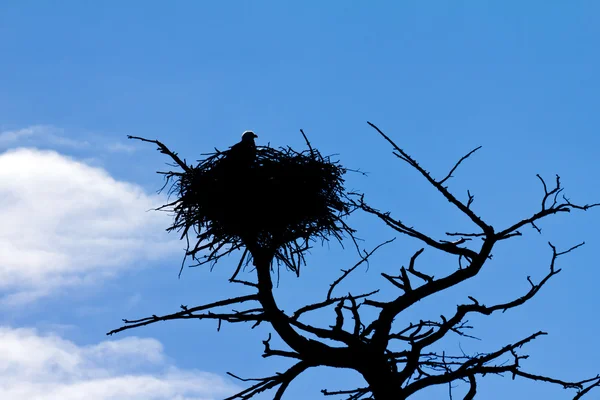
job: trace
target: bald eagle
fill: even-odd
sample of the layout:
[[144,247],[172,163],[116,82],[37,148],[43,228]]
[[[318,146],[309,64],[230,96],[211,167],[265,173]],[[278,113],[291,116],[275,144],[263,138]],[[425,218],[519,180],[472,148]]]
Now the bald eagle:
[[250,168],[256,159],[256,145],[254,139],[258,137],[253,131],[245,131],[240,142],[230,147],[227,157],[227,161],[237,168],[242,169]]

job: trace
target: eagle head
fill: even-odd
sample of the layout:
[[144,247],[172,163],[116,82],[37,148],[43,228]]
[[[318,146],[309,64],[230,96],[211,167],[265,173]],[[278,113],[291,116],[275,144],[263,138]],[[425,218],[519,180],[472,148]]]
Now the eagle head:
[[245,131],[242,135],[242,137],[241,141],[244,142],[254,142],[254,139],[258,137],[253,131]]

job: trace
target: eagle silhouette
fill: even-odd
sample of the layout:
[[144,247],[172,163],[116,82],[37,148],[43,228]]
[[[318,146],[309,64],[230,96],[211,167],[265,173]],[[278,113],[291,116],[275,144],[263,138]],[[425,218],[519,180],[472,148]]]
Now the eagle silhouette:
[[245,131],[243,134],[240,142],[230,147],[227,156],[227,161],[232,167],[243,170],[251,167],[256,159],[256,145],[254,139],[258,137],[253,131]]

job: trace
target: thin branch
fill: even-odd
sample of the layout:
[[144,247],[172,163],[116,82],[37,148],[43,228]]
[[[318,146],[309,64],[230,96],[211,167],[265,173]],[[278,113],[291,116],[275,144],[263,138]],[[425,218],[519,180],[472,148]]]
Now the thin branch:
[[352,267],[346,270],[342,270],[343,274],[331,284],[327,294],[327,300],[331,299],[332,292],[337,285],[360,265],[366,262],[367,263],[372,254],[374,254],[377,250],[383,246],[392,242],[396,239],[394,238],[378,244],[375,248],[368,252],[364,251],[364,255],[361,255],[361,259]]
[[250,387],[241,391],[234,395],[226,398],[225,400],[244,399],[248,399],[260,393],[278,386],[279,387],[274,397],[274,400],[281,400],[284,393],[290,382],[307,369],[313,366],[305,361],[301,361],[290,368],[285,372],[264,378],[242,378],[228,371],[227,374],[238,380],[246,382],[251,381],[259,382]]
[[271,334],[269,332],[268,338],[262,342],[265,348],[263,352],[263,358],[274,356],[279,356],[288,358],[292,358],[301,360],[302,356],[296,352],[292,352],[280,350],[275,350],[270,347]]
[[304,306],[297,310],[292,314],[291,319],[296,320],[304,313],[312,311],[326,307],[342,300],[351,298],[356,299],[366,298],[370,296],[379,292],[379,289],[378,289],[371,292],[363,294],[357,295],[350,295],[339,297],[330,298],[322,302],[314,303]]
[[177,154],[168,149],[164,144],[157,140],[152,140],[146,139],[141,137],[128,135],[128,139],[134,139],[142,141],[156,144],[159,148],[158,149],[160,152],[169,156],[186,172],[191,172],[191,168],[183,161],[179,158]]
[[300,129],[300,131],[312,155],[313,152],[313,149],[310,142],[304,132],[303,129]]
[[378,217],[387,225],[398,232],[417,239],[434,248],[451,254],[460,255],[472,258],[476,256],[477,252],[464,247],[460,247],[456,244],[448,242],[440,242],[425,234],[417,230],[406,225],[399,220],[392,218],[388,212],[385,213],[371,207],[365,203],[363,198],[361,197],[356,205],[363,210]]
[[[185,306],[182,306],[183,311],[162,316],[157,316],[155,315],[135,320],[130,320],[124,319],[123,321],[126,325],[108,332],[107,335],[112,335],[119,332],[130,329],[151,324],[155,322],[178,319],[203,318],[215,318],[208,315],[193,315],[194,312],[202,311],[233,304],[238,304],[250,301],[259,301],[258,295],[254,294],[252,295],[242,296],[219,301],[200,306],[189,308]],[[245,319],[251,320],[249,315],[245,317]],[[228,314],[235,317],[237,314]]]
[[453,195],[441,184],[432,178],[430,174],[426,171],[411,157],[406,153],[395,143],[376,126],[370,122],[366,122],[372,127],[385,139],[388,141],[399,154],[396,154],[398,157],[405,161],[414,168],[450,202],[466,215],[487,234],[493,234],[493,228],[487,224],[469,208],[461,202]]
[[[521,347],[525,344],[546,333],[541,331],[533,334],[524,339],[513,344],[508,345],[494,352],[471,358],[465,362],[458,368],[449,372],[438,375],[433,375],[420,379],[408,384],[403,390],[407,396],[429,386],[443,384],[460,379],[464,379],[475,374],[482,375],[490,373],[512,372],[517,370],[519,366],[518,363],[519,356],[515,357],[515,363],[503,366],[486,366],[486,364],[496,359],[502,355],[508,353],[515,355],[514,350]],[[401,374],[405,381],[412,373],[405,377],[405,370]]]
[[347,394],[352,395],[347,399],[350,400],[356,400],[369,393],[370,393],[370,389],[368,388],[356,388],[358,389],[345,390],[329,391],[325,389],[321,390],[321,391],[324,396],[345,395]]
[[430,276],[425,274],[418,271],[414,268],[415,262],[417,258],[426,249],[422,248],[416,252],[411,258],[409,264],[408,272],[425,281],[426,282],[430,282],[433,280],[433,276]]
[[235,279],[240,271],[243,265],[245,260],[248,253],[248,249],[249,248],[245,247],[244,251],[241,257],[237,267],[234,273],[230,278],[229,281],[232,282],[236,281],[236,279]]
[[452,173],[454,172],[463,161],[469,157],[478,150],[482,148],[482,146],[478,146],[478,147],[472,150],[460,159],[454,166],[450,171],[446,177],[440,181],[439,182],[440,185],[444,183],[447,180],[452,177]]
[[[563,190],[560,181],[560,177],[556,174],[556,181],[554,189],[549,190],[543,178],[539,175],[536,175],[543,185],[544,195],[541,201],[541,210],[528,218],[525,218],[509,227],[496,234],[498,239],[506,238],[510,234],[525,225],[530,224],[541,234],[541,230],[535,223],[539,220],[549,215],[566,212],[570,212],[572,209],[576,209],[586,211],[589,209],[600,206],[600,203],[588,204],[582,206],[572,203],[566,198],[563,196],[564,203],[558,203],[557,197]],[[552,204],[548,206],[549,199],[552,199]]]
[[582,390],[581,389],[573,399],[574,400],[578,400],[580,399],[586,394],[594,388],[596,387],[600,387],[600,376],[597,376],[594,383],[593,383],[587,387]]

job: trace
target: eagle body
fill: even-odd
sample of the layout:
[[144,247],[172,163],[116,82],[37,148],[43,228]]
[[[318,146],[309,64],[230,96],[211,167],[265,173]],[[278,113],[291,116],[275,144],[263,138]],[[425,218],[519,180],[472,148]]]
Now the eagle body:
[[254,139],[258,137],[253,131],[245,131],[240,142],[230,147],[227,157],[227,161],[235,168],[240,170],[244,170],[252,166],[256,158],[256,145]]

